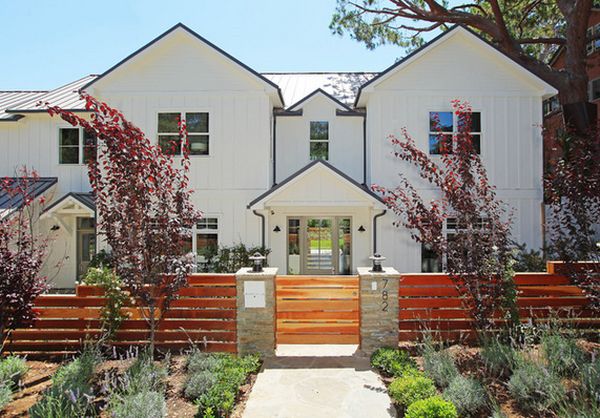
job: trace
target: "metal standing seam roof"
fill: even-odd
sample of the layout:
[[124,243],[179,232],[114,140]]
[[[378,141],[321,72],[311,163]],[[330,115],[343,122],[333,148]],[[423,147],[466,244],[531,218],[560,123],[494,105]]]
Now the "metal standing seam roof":
[[57,88],[35,97],[30,98],[29,100],[21,101],[5,108],[5,113],[27,113],[46,112],[45,106],[39,106],[40,101],[42,103],[48,102],[51,106],[59,106],[63,109],[77,111],[85,111],[85,102],[80,98],[79,89],[84,85],[98,76],[96,75],[89,75],[82,78]]
[[6,109],[13,107],[21,103],[37,99],[40,97],[45,95],[49,91],[0,91],[0,121],[14,121],[19,120],[21,116],[4,112]]
[[[0,188],[0,219],[2,219],[23,204],[23,196],[18,194],[14,196],[10,196],[3,188]],[[58,177],[40,177],[36,179],[28,178],[29,184],[29,194],[36,198],[43,194],[47,190],[58,182]],[[0,178],[0,182],[8,181],[8,188],[10,188],[21,178],[15,177],[5,177]]]
[[86,192],[69,192],[53,202],[53,203],[44,209],[44,213],[49,211],[60,204],[65,200],[71,197],[83,205],[89,208],[90,210],[95,211],[96,209],[95,200],[93,194],[90,192],[84,193]]
[[375,72],[266,72],[261,74],[281,87],[284,98],[287,107],[298,102],[319,88],[323,90],[343,103],[351,107],[353,106],[356,94],[361,85],[368,82],[379,74]]

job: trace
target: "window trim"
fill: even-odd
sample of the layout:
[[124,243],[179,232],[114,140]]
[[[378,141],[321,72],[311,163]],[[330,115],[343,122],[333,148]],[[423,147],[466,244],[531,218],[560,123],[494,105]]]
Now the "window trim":
[[[593,87],[593,82],[597,81],[598,82],[600,83],[600,77],[597,77],[597,78],[589,80],[588,83],[588,100],[591,102],[595,102],[600,100],[600,95],[597,96],[599,97],[594,98],[592,97]],[[557,97],[559,96],[554,96]]]
[[[84,159],[85,149],[85,144],[84,142],[85,136],[83,127],[72,126],[72,125],[61,124],[57,126],[57,132],[56,136],[57,140],[56,146],[57,152],[57,156],[56,161],[59,166],[70,167],[79,167],[87,165]],[[74,129],[78,130],[78,163],[61,163],[61,148],[75,148],[75,146],[61,146],[61,131],[64,129]]]
[[[323,159],[325,161],[330,161],[331,157],[330,153],[331,129],[332,124],[329,119],[325,120],[321,119],[322,120],[309,120],[308,127],[309,149],[309,160],[314,161],[322,158],[317,158],[313,159],[311,155],[310,147],[312,143],[327,143],[327,158]],[[311,123],[327,123],[327,139],[312,139],[311,134]]]
[[203,233],[215,235],[217,236],[217,245],[220,246],[221,244],[221,219],[219,215],[208,214],[204,214],[200,221],[208,219],[213,218],[217,220],[217,229],[210,229],[208,233],[202,231],[205,229],[198,228],[198,222],[191,228],[192,234],[192,252],[197,258],[199,255],[197,251],[198,250],[197,243],[197,235]]
[[[179,132],[169,133],[163,132],[159,132],[159,114],[166,113],[179,113],[181,119],[186,113],[208,113],[208,132],[196,133],[190,134],[188,131],[188,135],[203,135],[208,136],[208,154],[189,154],[189,158],[209,158],[213,156],[213,151],[211,145],[211,138],[214,127],[213,123],[211,121],[211,110],[207,108],[200,108],[184,109],[178,108],[172,109],[166,108],[157,109],[155,116],[156,129],[155,136],[155,145],[160,146],[159,139],[160,135],[179,135]],[[180,148],[180,153],[172,155],[175,158],[182,158],[183,148]]]
[[[456,145],[456,136],[458,132],[457,128],[458,122],[457,124],[458,119],[456,113],[451,110],[429,110],[427,113],[427,153],[431,156],[441,156],[441,153],[431,153],[430,143],[429,143],[431,135],[451,135],[452,140],[451,144],[453,152]],[[431,118],[430,113],[452,113],[452,132],[432,132],[430,129]],[[480,117],[480,131],[468,131],[472,135],[479,135],[479,156],[483,156],[483,145],[482,141],[484,129],[483,116],[482,118],[483,112],[479,109],[471,109],[471,113],[479,113]]]

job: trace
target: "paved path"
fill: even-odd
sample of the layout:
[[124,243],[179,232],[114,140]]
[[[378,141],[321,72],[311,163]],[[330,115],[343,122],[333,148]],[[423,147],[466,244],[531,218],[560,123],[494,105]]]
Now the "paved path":
[[370,369],[368,358],[351,355],[356,346],[286,346],[278,348],[278,357],[266,359],[263,370],[259,373],[243,414],[243,418],[333,418],[352,417],[387,418],[396,416],[395,409],[388,396],[384,385],[377,374]]

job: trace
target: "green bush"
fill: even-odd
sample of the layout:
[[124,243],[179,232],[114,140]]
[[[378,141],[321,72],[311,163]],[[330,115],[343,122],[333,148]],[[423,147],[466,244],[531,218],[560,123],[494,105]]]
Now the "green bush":
[[450,383],[443,393],[443,397],[452,403],[456,407],[457,411],[461,417],[473,416],[482,410],[486,404],[487,396],[486,392],[480,382],[475,379],[466,377],[458,374]]
[[416,401],[428,398],[437,394],[436,389],[433,381],[425,376],[408,376],[395,379],[390,385],[388,389],[390,395],[395,402],[403,408],[407,408],[411,404]]
[[550,370],[560,376],[572,376],[576,373],[580,366],[585,363],[585,353],[577,346],[576,341],[572,338],[567,338],[557,334],[552,334],[543,336],[541,342],[542,350],[547,361]]
[[141,353],[134,361],[125,373],[123,385],[124,390],[128,393],[137,393],[145,390],[157,392],[163,392],[165,387],[165,381],[168,372],[164,366],[156,364],[148,353]]
[[371,365],[385,375],[392,377],[400,377],[407,373],[412,374],[417,367],[416,362],[412,359],[407,351],[402,350],[395,348],[389,348],[385,347],[377,350],[371,355]]
[[581,369],[581,382],[582,388],[586,394],[588,396],[592,399],[600,406],[600,358],[597,358],[595,361],[584,365]]
[[200,252],[201,256],[205,257],[206,263],[201,265],[203,272],[226,273],[234,273],[242,268],[251,266],[252,264],[249,257],[258,252],[265,257],[272,251],[264,247],[248,247],[241,243],[234,246],[208,247]]
[[191,374],[207,370],[211,370],[215,368],[220,364],[221,358],[218,354],[211,354],[199,351],[200,350],[195,350],[188,356],[186,368],[190,374]]
[[195,373],[191,375],[187,381],[184,389],[185,397],[189,400],[193,400],[197,399],[209,390],[217,381],[217,377],[215,373],[210,370],[203,370]]
[[143,390],[138,392],[131,392],[122,397],[115,405],[112,410],[112,416],[116,418],[162,418],[167,416],[167,408],[164,394],[160,392],[149,390]]
[[510,392],[517,403],[520,406],[525,410],[533,412],[548,411],[552,410],[565,399],[566,393],[559,377],[539,364],[528,360],[522,360],[514,370],[508,384]]
[[127,318],[126,314],[121,311],[127,301],[128,296],[122,289],[123,285],[122,280],[117,276],[113,270],[107,267],[97,268],[90,267],[87,272],[82,282],[87,285],[93,285],[101,287],[105,292],[106,302],[101,312],[102,323],[102,327],[105,332],[108,339],[112,338],[122,323]]
[[518,355],[516,350],[511,345],[502,343],[496,339],[491,339],[483,344],[481,352],[481,356],[487,369],[494,375],[497,376],[508,375],[512,370],[517,360]]
[[28,371],[28,367],[24,359],[16,356],[8,356],[0,361],[0,383],[3,383],[14,390],[23,376]]
[[438,396],[434,396],[426,399],[420,400],[413,403],[409,406],[404,416],[406,418],[458,418],[458,414],[455,406],[451,403]]
[[443,388],[447,387],[448,385],[459,373],[451,354],[445,350],[437,351],[432,346],[426,346],[423,355],[424,364],[423,364],[425,372],[432,378],[438,387]]
[[9,385],[4,382],[0,381],[0,411],[2,411],[5,406],[9,404],[12,399],[12,391]]

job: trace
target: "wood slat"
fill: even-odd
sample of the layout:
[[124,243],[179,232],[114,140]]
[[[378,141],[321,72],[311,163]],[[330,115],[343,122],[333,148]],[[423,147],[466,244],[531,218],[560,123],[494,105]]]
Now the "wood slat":
[[277,312],[277,319],[300,320],[333,320],[331,319],[340,320],[358,320],[361,314],[357,311],[347,311],[325,312],[299,311],[293,311],[291,312]]
[[[32,341],[46,340],[50,341],[55,340],[85,340],[86,337],[93,338],[97,338],[102,335],[102,331],[98,330],[89,331],[85,330],[80,331],[74,330],[49,331],[32,329],[34,330],[17,330],[12,333],[11,338],[15,340]],[[235,341],[236,333],[231,331],[214,331],[210,332],[204,331],[191,330],[186,332],[182,331],[156,331],[156,341],[186,341],[190,339],[193,341],[205,338],[209,341]],[[149,330],[141,330],[137,331],[117,331],[115,335],[118,340],[123,341],[147,341],[149,336]]]
[[277,299],[277,312],[302,311],[308,312],[323,311],[358,311],[358,299],[348,300],[307,300],[303,301],[297,300],[281,300]]
[[236,280],[235,275],[229,275],[225,274],[221,275],[201,275],[193,274],[188,276],[188,284],[192,286],[200,285],[221,286],[236,286]]
[[555,296],[584,296],[580,288],[576,286],[565,285],[563,286],[520,286],[517,288],[519,297],[532,296],[532,297]]
[[[8,345],[8,350],[18,352],[39,352],[74,351],[82,349],[82,344],[77,342],[60,342],[56,341],[52,342],[38,341],[17,341]],[[203,344],[199,344],[202,350],[210,352],[224,352],[237,353],[237,344],[233,343],[209,342],[206,346]],[[156,342],[157,348],[164,349],[186,349],[190,348],[189,342],[180,341],[182,342]],[[137,344],[133,344],[130,342],[114,342],[113,345],[127,347],[134,345],[138,345],[146,344],[144,341]]]
[[320,288],[299,288],[295,289],[281,289],[277,290],[277,300],[286,299],[298,299],[302,300],[307,299],[350,299],[357,298],[359,293],[358,289]]
[[199,297],[213,296],[224,297],[236,297],[236,287],[209,287],[199,286],[197,287],[186,287],[179,290],[178,295],[185,297]]
[[335,322],[331,323],[317,322],[313,323],[301,322],[292,322],[278,321],[277,326],[277,332],[296,333],[324,333],[347,334],[357,334],[359,326],[358,322],[350,323],[343,323]]

